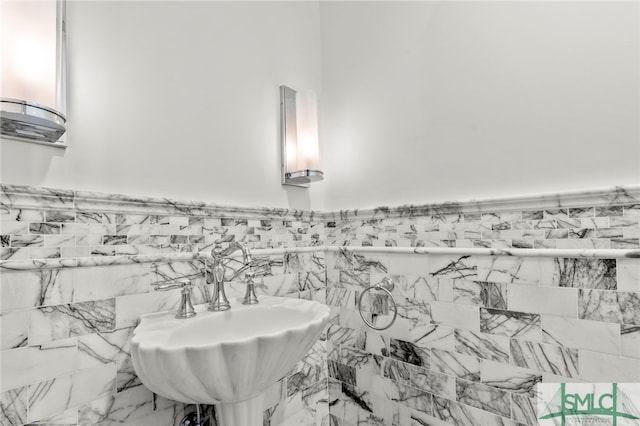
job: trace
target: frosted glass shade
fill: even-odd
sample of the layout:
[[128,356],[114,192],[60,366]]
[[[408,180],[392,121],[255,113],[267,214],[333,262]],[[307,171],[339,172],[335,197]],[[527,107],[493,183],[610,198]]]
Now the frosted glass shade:
[[53,0],[21,1],[3,0],[0,4],[0,48],[1,64],[0,83],[2,135],[51,142],[55,142],[64,132],[66,119],[64,115],[65,70],[64,2]]
[[281,127],[283,159],[282,184],[304,186],[309,183],[323,179],[323,173],[320,169],[320,162],[318,132],[318,118],[317,98],[314,92],[309,90],[298,92],[285,86],[281,86]]

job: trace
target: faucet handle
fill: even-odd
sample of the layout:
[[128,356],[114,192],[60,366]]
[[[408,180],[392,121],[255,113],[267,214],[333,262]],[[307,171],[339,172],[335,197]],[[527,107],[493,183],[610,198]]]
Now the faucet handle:
[[179,288],[192,290],[194,284],[188,279],[181,279],[174,282],[161,281],[152,283],[152,285],[156,291],[166,291]]
[[174,318],[183,319],[190,318],[196,315],[196,313],[191,300],[191,296],[194,285],[189,279],[181,279],[174,283],[160,282],[153,283],[154,289],[157,291],[167,291],[173,289],[182,289],[181,294],[181,301],[177,312]]
[[258,299],[255,293],[255,286],[254,281],[255,273],[251,271],[245,272],[245,280],[247,285],[245,294],[243,300],[242,304],[255,304],[259,303]]

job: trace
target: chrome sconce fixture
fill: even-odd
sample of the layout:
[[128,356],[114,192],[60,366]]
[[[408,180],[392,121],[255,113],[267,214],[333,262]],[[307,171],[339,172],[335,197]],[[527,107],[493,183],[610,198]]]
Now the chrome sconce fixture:
[[2,137],[15,138],[25,141],[55,144],[66,130],[66,43],[65,0],[48,0],[39,2],[19,1],[1,1],[1,46],[2,56],[0,112],[1,131]]
[[320,169],[319,158],[318,130],[317,117],[317,101],[314,93],[310,91],[300,92],[283,85],[280,88],[281,116],[281,139],[282,159],[281,163],[282,173],[282,184],[295,186],[308,187],[311,182],[315,182],[323,179],[324,175]]

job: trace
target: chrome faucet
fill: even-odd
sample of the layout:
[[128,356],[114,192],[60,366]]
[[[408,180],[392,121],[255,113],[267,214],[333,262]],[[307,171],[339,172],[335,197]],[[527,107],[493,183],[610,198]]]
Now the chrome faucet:
[[[214,247],[210,253],[213,259],[212,272],[214,287],[208,310],[213,311],[224,311],[230,309],[230,304],[225,293],[225,272],[226,268],[223,264],[223,259],[239,249],[242,253],[244,265],[250,269],[252,260],[249,248],[244,245],[237,242],[231,242],[227,249],[223,249],[221,245],[222,241],[217,240]],[[250,271],[246,273],[247,283],[247,291],[243,303],[248,304],[254,304],[258,302],[254,289],[253,280],[254,274]]]
[[156,291],[167,291],[172,289],[181,288],[181,301],[177,312],[174,318],[183,319],[191,318],[196,315],[196,313],[191,300],[191,295],[194,284],[188,279],[182,279],[175,282],[160,282],[152,283]]

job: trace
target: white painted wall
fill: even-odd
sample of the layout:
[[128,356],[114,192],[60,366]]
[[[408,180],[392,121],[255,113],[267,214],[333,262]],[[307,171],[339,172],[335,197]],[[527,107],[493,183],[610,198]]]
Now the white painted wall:
[[640,183],[639,86],[639,14],[637,2],[325,2],[321,4],[323,103],[326,185],[325,205],[329,209],[376,206],[575,190]]
[[[70,82],[68,148],[67,152],[11,141],[1,142],[1,181],[7,183],[211,201],[222,204],[335,209],[550,192],[640,183],[639,108],[639,14],[637,2],[268,2],[68,2],[68,7]],[[296,88],[312,88],[319,92],[325,180],[306,190],[279,186],[278,87],[282,82]]]
[[69,1],[67,5],[69,62],[68,132],[64,139],[70,147],[65,151],[7,140],[1,142],[1,179],[4,183],[210,201],[226,205],[269,206],[322,209],[322,186],[317,185],[309,190],[281,186],[279,170],[279,85],[320,90],[320,48],[319,5],[314,2],[91,2]]

